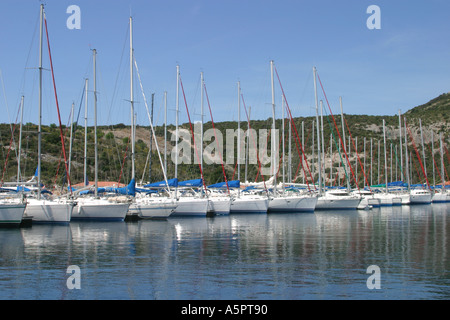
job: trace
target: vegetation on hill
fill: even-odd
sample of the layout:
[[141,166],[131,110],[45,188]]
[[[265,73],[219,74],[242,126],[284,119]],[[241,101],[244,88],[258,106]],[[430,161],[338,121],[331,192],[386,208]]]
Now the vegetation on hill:
[[[386,128],[388,168],[388,180],[400,179],[398,114],[387,116],[345,115],[345,133],[342,131],[341,116],[324,117],[324,136],[325,168],[327,184],[342,183],[344,175],[343,165],[339,163],[339,156],[336,152],[340,143],[329,139],[333,136],[337,139],[345,134],[346,144],[353,170],[358,172],[358,182],[362,187],[364,179],[358,159],[354,151],[356,145],[361,165],[365,162],[367,179],[373,183],[384,182],[384,152],[382,120],[386,120]],[[425,161],[430,183],[433,184],[432,171],[435,163],[435,181],[440,184],[441,160],[439,149],[439,134],[442,133],[445,145],[449,149],[450,103],[450,94],[445,93],[421,106],[413,108],[404,114],[407,120],[418,153],[423,161],[419,119],[421,120],[424,139]],[[130,127],[122,124],[111,126],[100,126],[97,131],[99,180],[126,183],[131,180],[131,160]],[[294,119],[295,128],[292,132],[291,141],[292,163],[292,177],[298,176],[297,182],[302,182],[303,170],[300,163],[301,154],[297,151],[303,149],[308,160],[308,169],[312,171],[312,175],[317,179],[317,145],[313,150],[312,145],[313,136],[317,143],[316,117],[299,117]],[[42,181],[46,186],[63,185],[65,172],[59,128],[53,124],[42,128]],[[151,156],[148,158],[150,146],[150,127],[138,127],[136,131],[135,156],[136,182],[163,181],[163,175],[154,141]],[[13,139],[11,144],[11,134],[14,124],[0,124],[0,162],[2,169],[3,182],[16,181],[17,177],[19,126],[15,127]],[[34,175],[37,165],[37,125],[31,123],[23,124],[21,159],[21,170],[22,180],[26,180]],[[84,158],[84,128],[75,124],[70,158],[72,184],[83,182]],[[412,182],[417,183],[425,181],[410,135],[408,134]],[[87,136],[88,144],[86,161],[89,181],[94,181],[94,134],[93,127],[89,127]],[[207,184],[224,181],[221,164],[204,165],[203,173]],[[200,178],[199,164],[179,164],[178,169],[178,179],[183,180]],[[170,157],[174,143],[172,136],[176,128],[171,124],[168,128],[168,161],[167,176],[171,179],[174,175],[174,164]],[[259,136],[260,130],[271,129],[272,119],[251,121],[250,125]],[[237,130],[237,122],[215,122],[216,131],[222,133],[225,141],[226,130]],[[247,175],[249,181],[262,181],[256,164],[248,164]],[[271,139],[254,141],[250,136],[249,144],[258,144],[260,149],[266,147],[268,156],[270,156]],[[228,180],[237,179],[236,165],[228,163],[224,165]],[[155,128],[160,152],[164,151],[164,127],[160,126]],[[70,144],[70,128],[64,126],[66,152],[69,156]],[[285,120],[285,158],[287,164],[289,122]],[[450,167],[448,151],[444,151],[445,175],[449,172]],[[210,121],[204,124],[204,132],[213,127]],[[304,126],[304,145],[300,146],[297,141],[302,142],[302,122]],[[241,180],[244,180],[245,165],[241,165]],[[240,128],[247,131],[247,121],[243,121]],[[213,138],[204,142],[204,146],[215,143]],[[281,119],[277,119],[276,126],[281,130],[282,123]],[[189,124],[183,124],[179,127],[189,130]],[[235,140],[233,151],[235,159],[237,153]],[[195,161],[196,155],[193,151],[191,157]],[[431,150],[433,146],[435,151],[433,159]],[[225,147],[222,156],[227,157]],[[333,171],[328,167],[333,162]],[[431,131],[434,135],[432,146]],[[372,140],[372,153],[369,151]],[[336,125],[341,133],[336,132]],[[331,147],[333,151],[330,159]]]

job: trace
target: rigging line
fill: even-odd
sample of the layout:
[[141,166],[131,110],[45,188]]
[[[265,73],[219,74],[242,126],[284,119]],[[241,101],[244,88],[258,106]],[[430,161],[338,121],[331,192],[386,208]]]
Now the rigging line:
[[221,164],[223,173],[227,188],[228,193],[230,196],[230,192],[228,182],[226,175],[225,169],[224,167],[222,154],[221,154],[218,140],[217,138],[215,126],[212,114],[211,108],[207,91],[206,86],[206,84],[203,84],[208,105],[210,114],[215,137],[217,146],[218,153],[221,160]]
[[205,194],[207,194],[207,190],[203,174],[203,171],[201,167],[200,159],[198,153],[197,146],[196,148],[195,136],[191,121],[188,107],[184,90],[182,82],[180,76],[180,83],[182,91],[186,109],[189,121],[190,128],[194,146],[195,151],[202,179],[203,185],[205,192]]
[[337,126],[336,121],[330,107],[329,102],[323,87],[319,74],[317,72],[317,76],[321,87],[328,106],[331,115],[336,128],[336,130],[339,136],[341,144],[343,148],[346,159],[351,171],[353,179],[354,179],[356,185],[357,183],[356,178],[351,165],[346,151],[344,145],[344,143],[341,136]]
[[[158,144],[157,137],[155,133],[152,121],[150,114],[146,97],[144,92],[142,83],[139,71],[137,64],[136,58],[134,56],[134,63],[136,70],[137,77],[139,81],[140,86],[142,95],[143,95],[144,103],[147,113],[148,116],[153,138],[155,142],[156,147],[160,163],[163,173],[164,179],[166,183],[167,189],[167,191],[170,195],[170,189],[167,177],[167,169],[164,165],[161,156]],[[150,155],[152,151],[150,148],[149,153]]]
[[[60,128],[60,133],[63,152],[64,154],[64,158],[66,171],[68,174],[68,165],[66,152],[65,147],[63,130],[62,129],[60,113],[58,100],[57,95],[56,86],[53,68],[50,46],[48,34],[47,21],[45,15],[44,16],[45,28],[48,47],[49,57],[52,74],[52,76],[54,91],[56,103],[58,117]],[[69,185],[70,191],[71,196],[72,194],[72,188],[71,184],[70,175],[67,174]]]
[[[280,86],[282,92],[283,98],[286,103],[286,109],[289,116],[292,124],[291,129],[292,131],[292,127],[295,131],[296,137],[296,144],[298,153],[300,158],[303,155],[309,174],[315,190],[317,190],[316,186],[315,186],[313,177],[312,177],[311,173],[306,157],[302,144],[300,142],[296,126],[292,116],[290,108],[284,92],[283,86],[282,86],[280,78],[278,74],[277,68],[275,66],[275,72],[277,76]],[[308,190],[311,191],[309,186],[308,179],[305,179],[306,182],[308,187]],[[305,176],[306,178],[306,173],[303,165],[303,161],[302,164],[302,168]],[[302,154],[300,154],[299,145],[302,152]]]

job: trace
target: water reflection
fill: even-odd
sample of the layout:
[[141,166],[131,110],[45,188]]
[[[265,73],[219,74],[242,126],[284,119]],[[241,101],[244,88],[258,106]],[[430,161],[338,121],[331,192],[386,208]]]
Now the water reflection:
[[[447,255],[449,206],[445,203],[425,206],[379,208],[368,211],[324,211],[308,214],[234,215],[203,219],[190,219],[182,218],[154,221],[145,220],[131,223],[73,222],[66,226],[38,225],[28,229],[0,230],[1,247],[0,252],[0,298],[5,299],[330,299],[380,299],[449,298],[449,264]],[[382,290],[372,291],[366,288],[366,268],[374,263],[382,270]],[[66,284],[68,265],[78,265],[82,271],[82,290],[68,290]]]

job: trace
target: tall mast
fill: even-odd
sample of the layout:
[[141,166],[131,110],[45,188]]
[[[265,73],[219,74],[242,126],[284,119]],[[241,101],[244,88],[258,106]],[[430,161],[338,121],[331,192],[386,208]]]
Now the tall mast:
[[403,169],[404,171],[403,164],[403,156],[402,139],[402,132],[401,115],[401,110],[398,111],[399,121],[399,133],[400,151],[400,166],[401,180],[404,181],[404,176]]
[[95,185],[94,194],[96,198],[98,195],[98,152],[97,131],[97,100],[96,79],[96,49],[93,49],[93,61],[94,73],[93,77],[94,85],[93,83],[94,89],[94,133],[95,155]]
[[[237,82],[238,88],[238,126],[237,131],[238,129],[237,154],[237,180],[241,181],[240,180],[240,146],[241,148],[240,141],[240,94],[241,96],[240,89],[240,81]],[[240,194],[240,188],[238,188],[238,197]]]
[[131,179],[135,179],[135,141],[134,143],[135,137],[135,130],[134,111],[134,107],[133,84],[133,60],[134,56],[133,51],[133,43],[132,22],[132,18],[131,15],[129,19],[130,27],[130,93],[131,115],[131,143],[132,147],[131,154],[132,168],[132,172]]
[[285,193],[285,128],[285,124],[284,107],[284,103],[283,96],[281,96],[281,101],[282,101],[281,105],[282,115],[282,157],[282,171],[283,193]]
[[431,132],[431,137],[432,153],[432,157],[433,163],[432,161],[433,181],[434,191],[435,189],[436,183],[435,170],[435,166],[434,149],[434,133],[432,129]]
[[321,166],[320,170],[322,171],[322,167],[323,165],[323,170],[322,174],[323,184],[325,187],[325,159],[324,134],[323,115],[323,100],[320,100],[320,104],[321,112],[320,116],[321,120],[321,151],[322,159]]
[[[176,180],[177,178],[178,164],[178,143],[179,135],[178,131],[179,111],[179,85],[180,69],[179,65],[176,66],[177,72],[177,78],[176,97],[176,134],[175,153],[175,172],[174,176]],[[175,189],[175,198],[177,198],[177,186]]]
[[313,67],[314,79],[315,100],[316,113],[316,117],[317,139],[318,161],[317,163],[318,169],[319,195],[323,194],[322,193],[322,184],[321,165],[321,158],[320,153],[321,155],[320,144],[320,135],[319,118],[319,114],[318,107],[319,109],[318,100],[317,90],[316,75],[316,67]]
[[[288,123],[289,127],[288,134],[288,179],[289,183],[292,183],[292,163],[291,144],[291,131],[292,127],[291,126],[291,122],[288,115]],[[284,102],[284,99],[283,100]]]
[[[302,146],[304,146],[304,121],[302,121]],[[306,175],[304,171],[304,174],[302,176],[302,184],[305,184],[305,175]],[[300,157],[299,161],[300,160],[302,164],[303,167],[303,161],[304,157]]]
[[164,124],[165,122],[164,129],[164,168],[166,176],[167,174],[167,91],[165,91],[164,94]]
[[85,79],[85,119],[84,117],[85,122],[85,126],[84,143],[84,176],[83,174],[84,180],[83,182],[86,187],[88,185],[87,180],[88,182],[87,175],[87,130],[88,106],[88,79]]
[[68,166],[68,174],[70,177],[71,169],[71,158],[72,154],[73,136],[73,129],[74,111],[74,103],[72,103],[71,111],[71,115],[70,134],[69,155]]
[[442,186],[442,192],[444,192],[445,188],[445,184],[444,167],[444,157],[443,146],[442,135],[442,131],[440,134],[440,146],[441,164],[441,168]]
[[22,135],[23,115],[24,105],[24,97],[22,94],[21,101],[21,113],[20,128],[19,133],[20,131],[19,138],[18,157],[17,179],[17,186],[19,186],[20,178],[20,171],[21,157],[21,153]]
[[45,5],[41,4],[40,9],[40,29],[39,34],[40,32],[39,51],[39,103],[38,136],[38,182],[37,180],[38,186],[38,193],[37,197],[40,201],[41,195],[41,144],[42,130],[41,126],[42,118],[42,59],[43,37],[43,22],[44,6]]
[[201,72],[201,121],[200,140],[200,166],[202,173],[203,171],[203,130],[204,112],[204,91],[203,93],[204,87],[204,81],[203,72]]
[[[153,135],[151,130],[150,131],[149,151],[149,182],[151,182],[151,181],[152,175],[151,177],[152,169],[152,157],[153,139]],[[151,110],[150,120],[153,125],[153,118],[154,102],[154,98],[155,94],[153,93],[152,92]]]
[[246,183],[248,181],[247,176],[248,170],[249,150],[250,140],[249,142],[250,136],[250,126],[251,110],[251,106],[249,106],[248,111],[247,127],[246,138],[246,143],[245,162],[245,174],[244,179]]
[[277,166],[276,155],[275,157],[276,151],[276,143],[277,143],[275,135],[276,124],[275,123],[275,101],[274,80],[274,61],[272,60],[270,61],[271,73],[271,81],[272,103],[272,124],[271,145],[271,156],[272,160],[271,163],[271,173],[274,179],[274,193],[276,193],[277,181],[276,176]]
[[385,166],[385,192],[388,193],[388,186],[387,169],[387,158],[386,141],[386,134],[385,125],[385,121],[383,118],[383,130],[384,148]]

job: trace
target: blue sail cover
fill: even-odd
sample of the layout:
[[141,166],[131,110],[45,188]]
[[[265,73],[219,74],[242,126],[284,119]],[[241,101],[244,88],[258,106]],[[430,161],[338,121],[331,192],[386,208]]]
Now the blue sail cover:
[[124,195],[128,195],[135,196],[136,191],[135,190],[135,179],[132,179],[128,185],[124,187],[118,188],[111,187],[107,187],[105,188],[106,192],[111,192]]
[[[228,187],[231,188],[240,188],[240,180],[231,180],[233,181],[228,181]],[[222,182],[214,184],[208,186],[208,188],[225,188],[227,187],[227,183],[225,182]]]
[[[79,192],[80,195],[90,194],[94,194],[95,193],[94,190],[84,190]],[[106,192],[106,188],[98,188],[97,193],[104,193]]]
[[202,179],[193,179],[195,180],[190,180],[182,181],[178,183],[178,186],[198,187],[201,187],[203,184]]
[[[136,192],[135,187],[135,179],[132,179],[128,186],[120,187],[121,188],[113,187],[109,187],[99,188],[97,189],[97,193],[104,193],[106,192],[120,194],[125,195],[129,195],[134,196]],[[84,190],[80,192],[80,195],[87,194],[94,194],[94,190]]]
[[407,184],[402,181],[394,181],[396,182],[392,182],[388,183],[388,187],[407,187]]
[[[161,181],[153,183],[152,183],[145,185],[144,186],[144,187],[149,188],[158,188],[165,187],[167,186],[166,181]],[[169,185],[169,187],[177,187],[178,185],[178,179],[176,178],[172,179],[170,179],[167,181]]]

